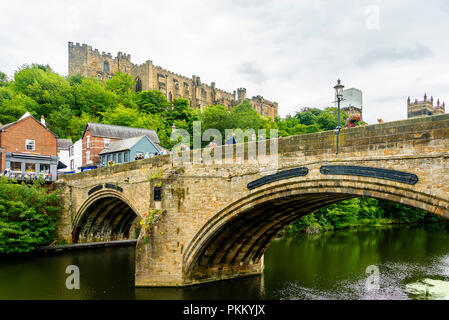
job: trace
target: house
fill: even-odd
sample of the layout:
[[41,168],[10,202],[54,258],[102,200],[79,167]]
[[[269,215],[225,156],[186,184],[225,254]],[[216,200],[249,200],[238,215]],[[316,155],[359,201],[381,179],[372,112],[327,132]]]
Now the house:
[[14,122],[4,125],[0,125],[0,168],[2,173],[9,177],[19,180],[30,180],[41,177],[48,181],[55,181],[57,174],[58,157],[57,152],[57,136],[46,127],[45,120],[42,116],[40,123],[28,111],[21,118]]
[[115,164],[130,162],[135,160],[138,158],[148,158],[153,156],[161,150],[145,135],[143,136],[137,137],[111,142],[108,147],[99,153],[100,158],[100,162],[105,165],[112,161]]
[[70,146],[69,151],[69,172],[73,172],[74,173],[79,172],[81,171],[82,163],[82,157],[83,159],[82,152],[82,139],[80,139]]
[[[72,144],[72,140],[70,139],[57,139],[57,149],[58,153],[59,161],[65,165],[65,168],[58,170],[58,172],[67,172],[71,171],[70,168],[70,148]],[[59,165],[58,168],[59,169]]]
[[160,148],[160,141],[155,130],[105,124],[88,122],[82,137],[82,166],[95,165],[100,163],[99,153],[104,149],[108,147],[110,143],[115,141],[138,137],[147,136],[156,148]]

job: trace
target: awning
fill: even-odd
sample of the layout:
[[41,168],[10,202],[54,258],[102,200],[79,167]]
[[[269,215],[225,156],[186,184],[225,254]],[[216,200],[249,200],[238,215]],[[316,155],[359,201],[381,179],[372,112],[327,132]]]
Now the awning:
[[60,161],[58,161],[57,169],[63,169],[67,168],[67,165],[66,165]]

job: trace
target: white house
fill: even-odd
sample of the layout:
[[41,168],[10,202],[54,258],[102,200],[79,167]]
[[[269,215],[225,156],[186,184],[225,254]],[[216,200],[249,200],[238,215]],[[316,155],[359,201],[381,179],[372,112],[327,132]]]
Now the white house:
[[80,172],[81,171],[82,161],[82,139],[80,139],[70,146],[69,151],[69,167],[68,165],[69,170],[68,171]]
[[69,149],[72,144],[72,140],[70,139],[57,139],[57,147],[59,162],[61,162],[67,167],[59,169],[58,168],[58,172],[66,172],[70,171],[69,164],[70,164],[69,153]]

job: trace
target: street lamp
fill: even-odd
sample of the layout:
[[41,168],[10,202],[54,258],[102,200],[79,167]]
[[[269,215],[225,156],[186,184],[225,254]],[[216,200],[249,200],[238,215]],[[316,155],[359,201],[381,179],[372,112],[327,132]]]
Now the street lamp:
[[338,78],[337,85],[333,87],[335,88],[336,97],[338,105],[338,121],[337,126],[335,130],[336,138],[336,153],[338,156],[339,150],[339,134],[341,129],[340,122],[340,103],[343,99],[343,93],[344,85],[341,84],[341,80],[339,79]]

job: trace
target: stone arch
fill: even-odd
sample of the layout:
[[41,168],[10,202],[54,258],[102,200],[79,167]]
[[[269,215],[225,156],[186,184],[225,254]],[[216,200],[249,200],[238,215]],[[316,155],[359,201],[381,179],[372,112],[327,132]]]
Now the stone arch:
[[136,80],[136,84],[135,91],[137,92],[141,92],[142,90],[142,82],[139,76],[138,78],[137,76]]
[[104,190],[93,193],[83,204],[78,211],[73,222],[72,243],[82,242],[103,241],[120,240],[133,238],[137,238],[137,233],[138,222],[140,221],[139,214],[132,203],[119,192],[111,190]]
[[183,260],[183,272],[187,282],[205,281],[232,278],[238,276],[260,273],[261,260],[265,251],[273,239],[289,225],[304,216],[322,207],[347,199],[363,196],[393,201],[425,210],[430,213],[449,218],[449,199],[441,199],[427,193],[419,192],[408,186],[402,186],[371,180],[349,179],[351,178],[316,180],[308,181],[295,178],[288,181],[272,183],[256,189],[248,195],[232,203],[208,220],[198,233],[194,236],[184,251]]

